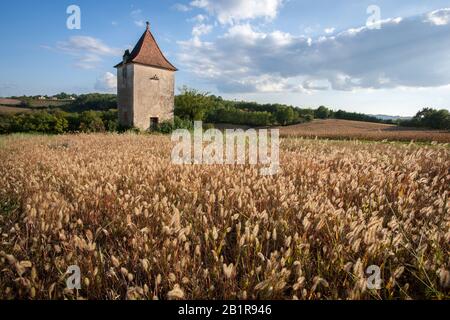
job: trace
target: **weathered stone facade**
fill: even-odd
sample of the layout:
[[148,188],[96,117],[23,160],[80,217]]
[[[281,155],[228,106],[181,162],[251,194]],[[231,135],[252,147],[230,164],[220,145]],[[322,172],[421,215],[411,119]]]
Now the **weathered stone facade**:
[[148,130],[153,126],[163,121],[172,120],[174,115],[174,102],[175,72],[177,69],[164,57],[148,27],[146,31],[139,41],[135,48],[131,53],[127,51],[124,56],[123,62],[116,66],[117,70],[117,80],[119,119],[121,125],[127,127],[134,127],[144,130]]
[[133,64],[127,64],[117,68],[117,81],[118,79],[117,88],[118,92],[117,97],[119,120],[120,125],[126,127],[133,127],[134,123],[134,112],[133,108],[134,104],[134,69]]
[[173,119],[174,105],[174,91],[175,81],[174,72],[170,71],[137,64],[127,64],[118,68],[118,96],[119,120],[121,125],[146,130],[150,128],[152,118],[157,118],[159,122]]

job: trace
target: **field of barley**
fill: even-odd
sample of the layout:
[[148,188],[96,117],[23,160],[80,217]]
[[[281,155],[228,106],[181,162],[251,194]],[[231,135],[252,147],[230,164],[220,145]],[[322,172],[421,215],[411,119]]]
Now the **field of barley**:
[[[166,136],[101,134],[46,137],[42,136],[7,136],[0,139],[0,299],[450,299],[450,149],[448,145],[434,143],[429,145],[315,140],[292,138],[282,140],[280,153],[281,171],[277,176],[260,176],[257,167],[247,166],[172,165],[170,156],[173,142]],[[66,269],[77,264],[82,272],[82,288],[77,290],[66,289]],[[366,269],[371,265],[380,266],[382,283],[380,290],[368,289]]]

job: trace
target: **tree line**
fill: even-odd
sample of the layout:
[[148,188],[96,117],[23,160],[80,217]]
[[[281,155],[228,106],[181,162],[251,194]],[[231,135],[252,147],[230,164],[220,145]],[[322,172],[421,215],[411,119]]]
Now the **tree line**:
[[181,92],[175,99],[175,113],[179,118],[194,121],[202,121],[208,123],[226,123],[239,125],[258,126],[288,125],[306,122],[314,119],[314,111],[310,109],[302,109],[291,106],[279,104],[260,104],[252,102],[235,101],[225,100],[221,97],[201,92],[191,88],[183,87]]
[[90,110],[79,113],[75,112],[67,112],[56,109],[54,110],[38,111],[13,114],[0,114],[0,134],[17,133],[33,133],[56,134],[83,132],[87,133],[96,132],[114,132],[125,129],[119,127],[117,110],[99,111]]
[[311,121],[315,119],[336,119],[360,121],[379,123],[395,124],[392,120],[386,120],[360,113],[349,112],[342,110],[335,111],[322,105],[318,109],[302,108],[280,104],[260,104],[255,102],[231,101],[192,89],[184,87],[176,98],[176,115],[183,119],[198,120],[213,123],[229,123],[238,125],[261,126],[272,126],[277,125],[284,126],[302,123]]
[[412,119],[406,120],[385,120],[369,115],[359,113],[347,112],[342,110],[334,111],[322,106],[315,110],[315,119],[338,119],[380,123],[395,124],[406,127],[426,128],[433,129],[450,130],[450,115],[449,111],[444,109],[438,110],[431,108],[425,108],[418,112]]
[[[261,104],[254,102],[236,101],[226,100],[219,96],[211,95],[191,88],[183,87],[175,98],[175,121],[164,122],[159,125],[158,131],[168,133],[179,128],[192,128],[193,121],[201,121],[212,124],[223,123],[251,126],[284,126],[308,122],[317,119],[336,119],[395,124],[411,127],[419,127],[450,130],[450,116],[448,110],[438,110],[426,108],[417,113],[412,119],[397,121],[380,119],[374,116],[340,110],[335,111],[324,106],[315,109],[299,108],[292,106],[280,104]],[[57,134],[69,132],[111,132],[122,131],[133,128],[121,128],[118,122],[116,94],[90,94],[80,95],[73,101],[66,105],[57,107],[48,107],[37,111],[14,114],[0,114],[0,134],[19,132],[36,132],[52,134]]]
[[444,109],[438,110],[430,108],[424,108],[415,115],[411,120],[406,120],[398,122],[401,126],[410,127],[416,127],[436,129],[446,130],[450,130],[450,112]]

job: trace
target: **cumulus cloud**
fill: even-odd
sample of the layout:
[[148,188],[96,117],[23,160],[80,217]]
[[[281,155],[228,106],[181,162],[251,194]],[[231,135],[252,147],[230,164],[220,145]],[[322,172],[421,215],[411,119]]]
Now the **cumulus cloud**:
[[[376,89],[402,87],[436,87],[450,84],[450,24],[441,23],[449,10],[443,9],[432,13],[405,19],[389,19],[382,21],[380,30],[364,27],[354,28],[335,34],[312,38],[276,31],[267,33],[259,31],[248,23],[231,26],[226,33],[212,41],[202,41],[196,38],[179,43],[181,50],[178,58],[184,68],[192,72],[199,77],[207,79],[223,92],[257,92],[306,91],[332,89],[346,91],[364,88]],[[430,17],[441,19],[437,23],[430,23]]]
[[449,24],[450,22],[450,8],[446,8],[444,9],[438,10],[431,12],[427,15],[427,21],[431,22],[432,24],[440,26]]
[[117,88],[117,77],[113,74],[109,72],[106,72],[106,73],[99,77],[96,82],[95,87],[95,89],[101,92],[114,92]]
[[212,25],[200,24],[193,26],[192,35],[195,37],[200,37],[200,36],[208,34],[212,31],[213,27]]
[[[56,49],[57,50],[73,56],[76,58],[76,66],[85,69],[90,69],[94,68],[102,61],[102,57],[109,56],[120,56],[122,50],[120,49],[110,47],[102,42],[101,40],[92,37],[86,36],[74,36],[65,41],[57,42]],[[52,49],[54,48],[48,47]]]
[[215,16],[221,24],[232,24],[244,20],[259,18],[264,18],[270,20],[276,17],[283,2],[283,0],[195,0],[191,2],[191,6],[206,10],[211,15]]

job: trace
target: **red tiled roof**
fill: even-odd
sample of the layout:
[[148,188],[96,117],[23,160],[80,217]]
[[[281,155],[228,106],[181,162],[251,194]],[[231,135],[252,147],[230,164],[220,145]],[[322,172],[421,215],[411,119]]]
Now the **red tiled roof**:
[[[155,67],[173,71],[179,70],[169,62],[165,57],[159,47],[154,37],[150,31],[149,26],[147,26],[147,29],[144,33],[131,53],[126,60],[126,63],[135,63]],[[124,64],[124,61],[115,66],[116,68]]]

